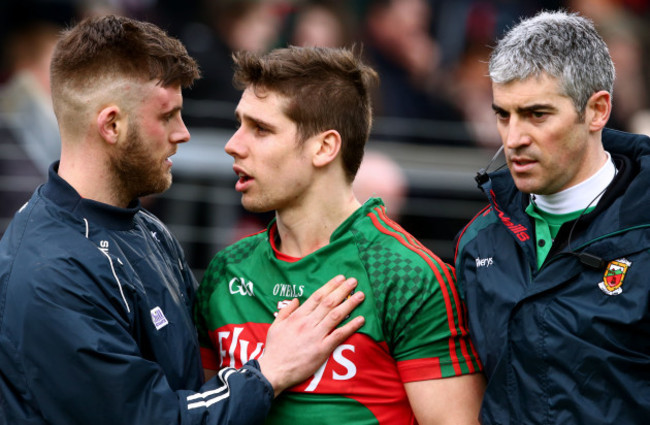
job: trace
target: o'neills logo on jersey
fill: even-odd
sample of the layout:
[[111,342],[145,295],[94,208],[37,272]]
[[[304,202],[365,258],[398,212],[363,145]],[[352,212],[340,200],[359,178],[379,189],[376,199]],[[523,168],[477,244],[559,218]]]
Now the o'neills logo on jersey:
[[273,295],[275,296],[288,297],[293,298],[302,296],[304,292],[304,285],[295,285],[289,284],[277,283],[273,288]]
[[621,287],[627,272],[632,263],[628,259],[622,258],[609,262],[608,264],[602,280],[598,285],[603,292],[608,295],[620,295],[623,291]]

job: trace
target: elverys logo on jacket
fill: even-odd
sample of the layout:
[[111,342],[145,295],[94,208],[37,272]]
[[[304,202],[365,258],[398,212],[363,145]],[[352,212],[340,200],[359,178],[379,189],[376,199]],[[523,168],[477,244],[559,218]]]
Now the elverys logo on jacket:
[[627,272],[632,263],[628,260],[624,258],[620,258],[609,262],[603,277],[602,281],[598,283],[599,288],[607,295],[618,295],[623,292],[622,285]]

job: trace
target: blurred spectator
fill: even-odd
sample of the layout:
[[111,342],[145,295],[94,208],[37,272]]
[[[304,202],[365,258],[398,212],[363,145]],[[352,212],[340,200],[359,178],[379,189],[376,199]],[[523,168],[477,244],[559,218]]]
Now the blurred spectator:
[[[502,143],[496,129],[494,112],[491,107],[492,101],[492,92],[491,83],[488,77],[487,62],[490,52],[490,45],[497,36],[498,30],[499,13],[495,5],[487,2],[466,2],[462,2],[466,8],[463,15],[465,19],[465,25],[455,25],[463,31],[459,38],[463,40],[462,49],[455,61],[450,66],[453,77],[450,81],[452,97],[456,105],[463,113],[463,118],[467,123],[476,145],[491,148],[496,148]],[[460,4],[455,7],[456,12]],[[445,26],[450,27],[449,22]]]
[[[401,141],[415,142],[463,144],[470,143],[469,134],[465,128],[461,111],[447,98],[446,83],[446,76],[440,66],[440,54],[437,42],[430,34],[431,16],[431,8],[425,0],[376,0],[370,2],[365,16],[364,50],[370,62],[380,75],[381,83],[375,101],[375,110],[378,117],[404,118],[410,120],[429,120],[446,122],[447,126],[436,122],[427,134],[415,134],[415,124],[406,120],[392,121],[390,127],[394,133],[390,137],[397,135]],[[380,133],[382,129],[381,120],[377,119],[375,129],[375,137],[385,138]]]
[[459,108],[477,146],[495,149],[502,144],[496,128],[494,112],[491,107],[492,101],[492,89],[487,70],[487,62],[494,42],[510,27],[526,16],[532,16],[537,11],[544,8],[554,9],[560,6],[562,2],[551,0],[529,0],[523,1],[501,0],[434,0],[437,16],[434,32],[438,35],[445,50],[445,63],[452,77],[449,82],[451,97],[455,104]]
[[618,0],[569,0],[568,5],[571,10],[575,10],[592,19],[607,44],[616,68],[616,78],[614,87],[612,107],[612,114],[607,126],[626,131],[631,131],[631,119],[639,111],[649,107],[648,90],[648,78],[644,74],[643,57],[649,54],[648,47],[647,22],[642,22],[628,7],[625,2]]
[[260,52],[268,51],[274,46],[283,23],[284,18],[290,7],[289,3],[278,0],[224,0],[217,2],[206,0],[207,10],[214,24],[219,36],[233,52],[241,50]]
[[201,67],[202,77],[185,96],[184,116],[187,126],[217,126],[234,128],[234,110],[241,94],[232,86],[232,52],[240,50],[259,51],[266,51],[275,46],[284,24],[284,19],[290,8],[289,2],[279,0],[202,0],[200,20],[186,26],[179,35],[191,55],[196,58]]
[[468,46],[456,66],[452,86],[452,90],[457,105],[463,112],[465,120],[472,134],[477,146],[496,149],[502,144],[497,130],[494,112],[492,108],[492,91],[491,82],[487,76],[487,61],[490,51],[489,47],[485,44],[476,43]]
[[7,73],[7,79],[0,88],[0,237],[11,218],[18,208],[26,202],[37,185],[44,182],[49,164],[60,157],[60,141],[57,123],[52,109],[49,79],[49,68],[50,60],[60,29],[56,24],[42,21],[35,21],[14,27],[4,41],[3,50]]
[[364,155],[361,165],[353,183],[353,190],[358,200],[362,203],[366,202],[370,197],[378,197],[382,198],[386,207],[387,215],[392,219],[399,222],[402,214],[408,191],[408,183],[406,175],[398,163],[389,156],[378,151],[367,150]]
[[353,45],[357,37],[354,31],[354,18],[351,10],[343,1],[327,0],[317,0],[313,1],[304,1],[296,4],[288,22],[288,44],[300,46],[341,47]]
[[54,24],[43,22],[37,22],[17,29],[8,37],[5,50],[9,69],[9,79],[0,89],[0,118],[4,126],[14,133],[16,138],[45,175],[47,168],[52,161],[58,158],[60,141],[56,119],[52,110],[49,76],[50,61],[60,28]]
[[614,92],[612,112],[608,126],[626,131],[631,131],[631,118],[639,111],[648,107],[648,101],[646,89],[647,77],[643,75],[642,64],[643,51],[638,38],[631,32],[626,25],[614,28],[602,28],[601,33],[610,50],[612,58],[615,64],[617,77],[614,86]]
[[462,61],[462,57],[467,50],[467,46],[476,44],[479,39],[484,39],[486,45],[491,45],[498,36],[524,16],[531,16],[537,11],[543,9],[554,9],[563,6],[564,1],[558,0],[430,0],[434,14],[433,19],[433,32],[440,45],[443,65],[451,67]]
[[650,109],[647,109],[636,112],[630,121],[630,131],[641,134],[644,134],[650,136]]

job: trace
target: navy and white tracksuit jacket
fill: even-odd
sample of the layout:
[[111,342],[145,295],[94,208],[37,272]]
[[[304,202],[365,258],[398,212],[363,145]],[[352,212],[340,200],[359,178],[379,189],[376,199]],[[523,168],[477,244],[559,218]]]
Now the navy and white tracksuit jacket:
[[456,255],[457,278],[468,309],[470,329],[488,381],[480,417],[483,425],[501,424],[650,424],[650,141],[649,137],[608,130],[603,133],[604,148],[612,154],[618,174],[594,210],[561,228],[542,267],[537,269],[534,223],[525,211],[529,196],[518,191],[507,169],[493,173],[481,187],[491,202],[459,233]]
[[102,425],[129,424],[157,425],[170,424],[253,424],[262,422],[273,398],[273,389],[253,361],[239,371],[228,367],[203,385],[198,342],[191,314],[197,285],[178,243],[158,220],[135,202],[131,208],[122,209],[81,198],[73,188],[56,174],[56,164],[49,170],[49,179],[17,214],[0,242],[0,424]]

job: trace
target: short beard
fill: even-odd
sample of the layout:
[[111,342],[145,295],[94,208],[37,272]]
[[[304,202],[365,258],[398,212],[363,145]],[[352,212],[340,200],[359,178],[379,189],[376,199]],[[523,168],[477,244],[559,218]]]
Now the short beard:
[[163,192],[171,186],[171,174],[163,172],[161,163],[157,161],[145,147],[138,123],[132,122],[128,126],[127,139],[125,145],[118,147],[117,153],[109,158],[109,165],[114,181],[114,191],[128,203],[139,197]]

